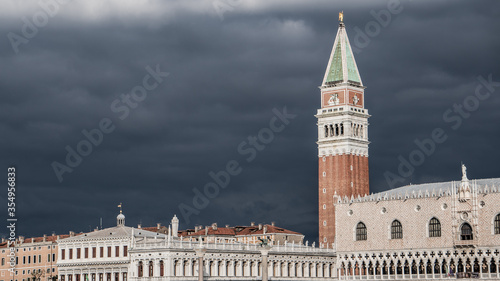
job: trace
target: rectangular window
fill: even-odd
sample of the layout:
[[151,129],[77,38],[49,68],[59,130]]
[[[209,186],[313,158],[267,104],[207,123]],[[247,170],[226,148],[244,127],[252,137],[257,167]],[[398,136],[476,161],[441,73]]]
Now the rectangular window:
[[111,257],[111,246],[106,247],[108,248],[107,251],[107,257]]
[[76,258],[79,259],[81,258],[81,248],[77,248],[76,254]]
[[42,263],[42,256],[41,255],[37,256],[39,257],[39,261],[37,262]]
[[73,259],[73,249],[69,249],[69,259]]
[[52,255],[52,261],[55,262],[56,261],[55,254],[54,252]]
[[100,257],[103,258],[104,256],[104,247],[100,247]]
[[65,249],[62,249],[61,252],[61,260],[64,260],[65,258]]
[[127,251],[128,246],[124,246],[123,249],[123,256],[126,257],[127,257],[128,252]]
[[51,257],[49,253],[47,256],[47,262],[51,262]]
[[119,246],[116,246],[115,249],[115,257],[119,257]]
[[23,256],[23,264],[26,264],[26,256]]
[[28,256],[28,264],[32,263],[31,262],[31,256]]
[[96,258],[96,247],[93,247],[92,250],[92,258]]
[[33,255],[33,263],[36,264],[37,263],[37,259],[36,255]]
[[88,258],[88,248],[85,248],[84,250],[84,254],[86,259]]

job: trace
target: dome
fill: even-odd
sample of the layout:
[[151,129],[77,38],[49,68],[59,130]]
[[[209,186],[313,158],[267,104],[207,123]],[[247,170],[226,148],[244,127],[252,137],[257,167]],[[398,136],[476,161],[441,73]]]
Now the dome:
[[117,226],[124,226],[125,224],[125,218],[124,214],[120,211],[120,213],[117,217]]

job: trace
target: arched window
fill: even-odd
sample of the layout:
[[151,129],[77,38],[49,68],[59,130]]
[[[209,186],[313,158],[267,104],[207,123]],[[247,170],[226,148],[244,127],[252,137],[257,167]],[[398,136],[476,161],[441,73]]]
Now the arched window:
[[403,230],[402,225],[398,220],[394,220],[391,225],[391,239],[402,239],[403,237]]
[[139,262],[138,271],[138,277],[143,277],[143,265],[142,261]]
[[367,240],[367,229],[365,224],[361,222],[359,222],[356,227],[356,241],[358,241]]
[[461,240],[473,240],[473,237],[472,228],[468,223],[464,223],[461,228]]
[[160,262],[160,276],[164,276],[164,264],[163,260],[161,261]]
[[147,276],[152,277],[154,276],[153,273],[153,261],[150,261],[149,264],[149,275]]
[[496,216],[494,222],[494,233],[496,234],[500,234],[500,214],[499,214],[497,215]]
[[441,226],[440,221],[436,218],[434,217],[430,220],[429,225],[429,237],[441,237]]

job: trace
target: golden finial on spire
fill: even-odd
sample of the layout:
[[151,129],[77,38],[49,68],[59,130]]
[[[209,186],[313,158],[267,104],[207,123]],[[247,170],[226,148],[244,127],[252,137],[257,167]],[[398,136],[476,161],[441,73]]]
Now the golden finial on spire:
[[341,12],[339,12],[339,21],[342,22],[343,22],[343,11]]
[[118,206],[119,209],[120,207],[120,215],[122,212],[122,204],[121,202]]

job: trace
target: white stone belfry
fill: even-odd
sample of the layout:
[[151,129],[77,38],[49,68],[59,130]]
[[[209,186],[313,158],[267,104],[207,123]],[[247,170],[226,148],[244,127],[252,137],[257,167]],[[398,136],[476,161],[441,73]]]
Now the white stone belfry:
[[364,91],[365,87],[362,82],[346,31],[344,22],[340,22],[337,34],[321,86],[321,109],[317,110],[318,126],[318,152],[320,157],[324,156],[333,155],[351,154],[355,155],[368,156],[368,119],[370,116],[365,106],[364,97]]

